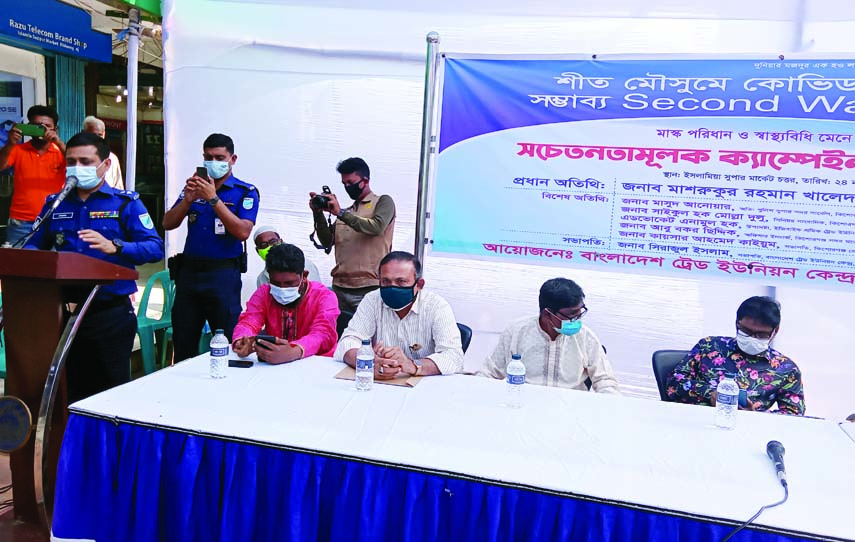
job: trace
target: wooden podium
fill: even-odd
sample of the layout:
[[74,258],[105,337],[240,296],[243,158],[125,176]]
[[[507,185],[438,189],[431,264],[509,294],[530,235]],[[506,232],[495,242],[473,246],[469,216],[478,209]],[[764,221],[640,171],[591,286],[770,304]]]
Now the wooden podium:
[[[24,401],[29,409],[35,426],[43,396],[47,377],[65,325],[63,310],[63,288],[70,286],[89,287],[121,280],[137,280],[137,271],[77,253],[0,248],[0,286],[2,290],[4,327],[6,339],[7,376],[4,394],[17,397]],[[35,430],[33,430],[26,445],[11,455],[11,464],[15,518],[31,523],[41,523],[36,494],[34,468]],[[56,414],[46,432],[50,434],[49,449],[45,450],[48,466],[44,482],[45,506],[52,508],[57,463],[67,417],[67,402],[63,383],[56,398]]]

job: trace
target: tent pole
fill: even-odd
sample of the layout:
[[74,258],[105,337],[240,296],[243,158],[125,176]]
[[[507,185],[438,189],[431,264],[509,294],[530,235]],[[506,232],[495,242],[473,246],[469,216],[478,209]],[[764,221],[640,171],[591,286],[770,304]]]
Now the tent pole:
[[436,150],[436,142],[434,134],[434,126],[436,95],[436,78],[439,40],[439,33],[431,32],[426,35],[427,46],[422,129],[421,151],[417,203],[417,211],[415,229],[415,243],[414,254],[424,266],[425,245],[428,241],[426,227],[428,215],[428,188],[431,170],[431,156]]
[[127,106],[126,168],[125,175],[125,190],[135,191],[137,136],[137,109],[139,38],[141,30],[139,9],[132,7],[129,11],[128,36],[127,89],[128,93]]

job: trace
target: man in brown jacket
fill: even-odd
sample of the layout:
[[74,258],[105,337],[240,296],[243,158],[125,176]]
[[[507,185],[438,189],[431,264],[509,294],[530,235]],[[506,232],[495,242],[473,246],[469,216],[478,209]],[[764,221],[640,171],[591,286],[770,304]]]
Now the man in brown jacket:
[[[378,196],[370,190],[370,169],[363,159],[354,157],[341,161],[336,167],[345,190],[354,203],[350,207],[342,208],[334,194],[320,194],[329,200],[326,207],[318,206],[317,194],[311,191],[309,205],[313,213],[319,247],[329,252],[334,246],[336,264],[331,271],[332,287],[338,298],[340,310],[354,312],[365,294],[379,287],[378,267],[382,258],[391,251],[396,211],[394,202],[389,195]],[[324,211],[336,217],[336,221],[324,220]]]

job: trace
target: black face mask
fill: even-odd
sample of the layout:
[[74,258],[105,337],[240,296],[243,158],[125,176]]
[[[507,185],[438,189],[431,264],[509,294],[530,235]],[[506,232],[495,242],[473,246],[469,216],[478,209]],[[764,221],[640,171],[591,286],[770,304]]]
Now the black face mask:
[[347,185],[344,187],[349,197],[355,201],[360,197],[364,189],[363,181]]

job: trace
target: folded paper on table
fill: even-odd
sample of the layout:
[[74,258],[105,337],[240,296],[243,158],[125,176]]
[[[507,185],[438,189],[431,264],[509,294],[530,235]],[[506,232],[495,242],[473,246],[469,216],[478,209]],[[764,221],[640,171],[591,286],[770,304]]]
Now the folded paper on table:
[[[393,380],[375,380],[374,382],[378,384],[385,384],[413,388],[420,382],[423,377],[419,376],[408,376],[406,377],[400,377]],[[347,366],[335,375],[335,378],[340,379],[355,381],[355,369],[349,366]]]

